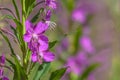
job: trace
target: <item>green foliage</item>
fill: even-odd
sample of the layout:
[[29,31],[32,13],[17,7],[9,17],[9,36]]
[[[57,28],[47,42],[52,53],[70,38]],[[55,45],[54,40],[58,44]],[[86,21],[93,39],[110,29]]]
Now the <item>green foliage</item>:
[[48,71],[50,67],[50,63],[44,63],[41,65],[38,63],[36,63],[33,69],[32,69],[30,74],[29,77],[30,80],[40,80],[42,76],[46,74]]
[[6,42],[8,43],[10,50],[13,56],[14,54],[15,56],[14,49],[12,47],[12,46],[7,36],[5,36],[0,30],[0,33]]
[[119,55],[114,57],[113,56],[112,62],[112,66],[110,71],[112,72],[111,75],[110,80],[120,80],[120,65],[119,61],[120,61]]
[[25,0],[25,10],[27,15],[29,15],[33,9],[36,2],[36,0]]
[[58,42],[56,41],[52,41],[54,42],[49,42],[49,49],[50,49],[55,46],[55,44]]
[[53,72],[52,73],[50,77],[50,80],[60,80],[62,76],[63,76],[67,69],[68,68],[62,68]]
[[44,10],[44,8],[41,8],[38,12],[31,20],[32,23],[36,22],[38,19],[40,15]]
[[67,8],[68,11],[72,12],[72,10],[73,10],[75,5],[75,1],[73,0],[61,0],[66,8]]
[[34,80],[39,80],[48,70],[50,66],[50,63],[43,63],[43,64],[39,66],[36,76],[35,75]]
[[74,35],[74,44],[73,44],[75,48],[74,47],[74,52],[72,53],[76,53],[78,50],[80,46],[79,44],[79,40],[82,34],[82,27],[80,26],[76,31]]
[[14,19],[13,16],[9,15],[4,15],[0,18],[4,19],[6,18],[9,19]]
[[15,28],[11,25],[10,26],[10,27],[17,39],[19,42],[18,35],[18,34]]
[[13,10],[8,9],[10,8],[5,8],[3,7],[1,8],[0,9],[1,10],[5,10],[11,13],[12,15],[12,17],[13,15],[15,19],[16,17],[12,11]]
[[79,80],[83,80],[87,79],[87,78],[90,74],[92,72],[100,66],[100,64],[96,63],[94,64],[93,64],[89,66],[88,67],[78,79]]
[[11,66],[14,71],[14,75],[13,80],[28,80],[27,75],[25,72],[24,68],[22,67],[18,59],[14,56],[13,55],[14,61],[14,63],[8,59],[7,60]]
[[16,3],[15,0],[12,0],[12,2],[14,6],[16,13],[17,16],[20,21],[20,17],[18,8]]

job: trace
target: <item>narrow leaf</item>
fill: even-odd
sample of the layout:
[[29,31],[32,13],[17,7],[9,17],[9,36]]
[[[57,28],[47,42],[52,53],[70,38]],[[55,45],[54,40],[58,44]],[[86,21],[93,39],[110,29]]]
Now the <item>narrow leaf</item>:
[[34,78],[34,80],[40,80],[40,79],[48,70],[50,66],[50,63],[42,63],[44,64],[40,65]]
[[0,10],[5,10],[11,13],[14,17],[15,18],[16,18],[13,12],[11,12],[13,11],[8,8],[2,7],[0,7]]
[[0,18],[2,19],[6,19],[4,18],[10,19],[14,19],[14,17],[10,15],[4,15]]
[[33,23],[37,21],[40,15],[44,10],[44,8],[41,8],[37,14],[31,19],[32,24]]
[[83,80],[87,78],[92,71],[93,71],[101,65],[97,63],[90,65],[83,73],[79,78],[78,80]]
[[7,36],[5,36],[0,30],[0,33],[5,40],[8,44],[12,54],[15,55],[14,51],[10,42]]
[[14,28],[11,24],[10,27],[17,39],[19,41],[17,32],[15,28]]
[[55,46],[55,44],[58,42],[56,41],[52,41],[54,42],[49,42],[49,49],[50,49]]
[[16,13],[17,16],[20,21],[20,17],[18,8],[16,3],[15,0],[12,0]]
[[54,73],[53,71],[50,77],[50,80],[60,80],[62,76],[63,76],[67,69],[68,68],[62,68],[58,70],[57,69]]

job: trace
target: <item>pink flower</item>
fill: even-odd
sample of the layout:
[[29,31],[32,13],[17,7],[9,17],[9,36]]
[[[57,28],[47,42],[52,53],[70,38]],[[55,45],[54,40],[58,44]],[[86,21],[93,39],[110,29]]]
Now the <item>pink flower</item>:
[[56,1],[54,0],[45,0],[46,6],[48,6],[53,9],[56,9],[57,8],[56,3]]
[[92,43],[91,39],[87,36],[82,36],[80,39],[80,44],[83,50],[89,53],[94,53],[95,50]]

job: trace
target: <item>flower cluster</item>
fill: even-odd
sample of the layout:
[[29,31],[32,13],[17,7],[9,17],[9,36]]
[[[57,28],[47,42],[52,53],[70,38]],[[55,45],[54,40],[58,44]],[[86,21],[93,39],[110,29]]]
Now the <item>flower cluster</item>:
[[[49,51],[49,43],[48,39],[44,34],[47,29],[52,26],[55,27],[56,24],[55,23],[50,21],[51,15],[51,10],[48,9],[46,13],[45,19],[42,21],[38,22],[38,24],[34,25],[28,20],[27,20],[25,24],[26,28],[26,33],[24,35],[24,41],[28,43],[28,46],[31,51],[32,51],[32,55],[31,58],[33,62],[37,62],[42,63],[43,61],[48,62],[50,62],[54,60],[55,56],[52,52]],[[54,9],[56,8],[56,4],[55,0],[45,0],[46,7],[47,6],[51,8]]]
[[0,80],[2,79],[3,80],[9,80],[5,75],[4,77],[4,72],[5,60],[5,56],[3,55],[1,56],[0,57]]
[[44,61],[49,62],[53,61],[54,59],[54,54],[52,53],[48,50],[49,44],[48,39],[44,34],[44,32],[48,29],[49,25],[46,23],[42,21],[41,20],[38,24],[34,25],[29,21],[27,19],[26,24],[26,32],[24,36],[24,41],[28,43],[28,46],[31,51],[32,51],[32,55],[31,58],[33,62],[37,62],[37,61],[41,63],[42,63],[42,59],[44,59]]

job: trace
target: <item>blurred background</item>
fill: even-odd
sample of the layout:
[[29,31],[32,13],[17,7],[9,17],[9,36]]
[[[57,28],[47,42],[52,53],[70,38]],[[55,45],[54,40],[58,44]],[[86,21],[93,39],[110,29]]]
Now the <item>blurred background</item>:
[[[75,80],[79,77],[92,65],[100,64],[97,68],[92,70],[88,75],[85,80],[120,80],[120,34],[120,0],[56,0],[57,2],[57,8],[53,13],[51,20],[57,24],[56,28],[52,30],[48,30],[46,33],[50,40],[50,42],[54,41],[57,42],[57,43],[54,48],[50,49],[55,53],[56,57],[56,60],[52,63],[51,70],[55,70],[62,67],[66,66],[70,67],[66,73],[63,77],[62,80]],[[0,37],[0,53],[5,53],[8,57],[9,55],[9,49],[7,45],[1,36]],[[0,7],[6,7],[10,9],[14,12],[14,8],[12,6],[11,0],[0,0]],[[1,11],[0,9],[0,27],[4,27],[7,28],[7,24],[4,20],[2,16],[5,15],[6,11]],[[34,15],[35,15],[41,6],[41,5],[36,8],[35,9],[28,19],[32,18],[30,17]],[[11,38],[11,43],[13,43],[13,45],[17,53],[18,53],[19,49],[18,49],[16,44],[14,43],[12,39]],[[19,7],[20,5],[19,0],[17,0],[18,2]],[[7,72],[6,75],[9,75],[9,72]],[[43,0],[37,0],[38,2]],[[20,11],[21,13],[21,8]]]

